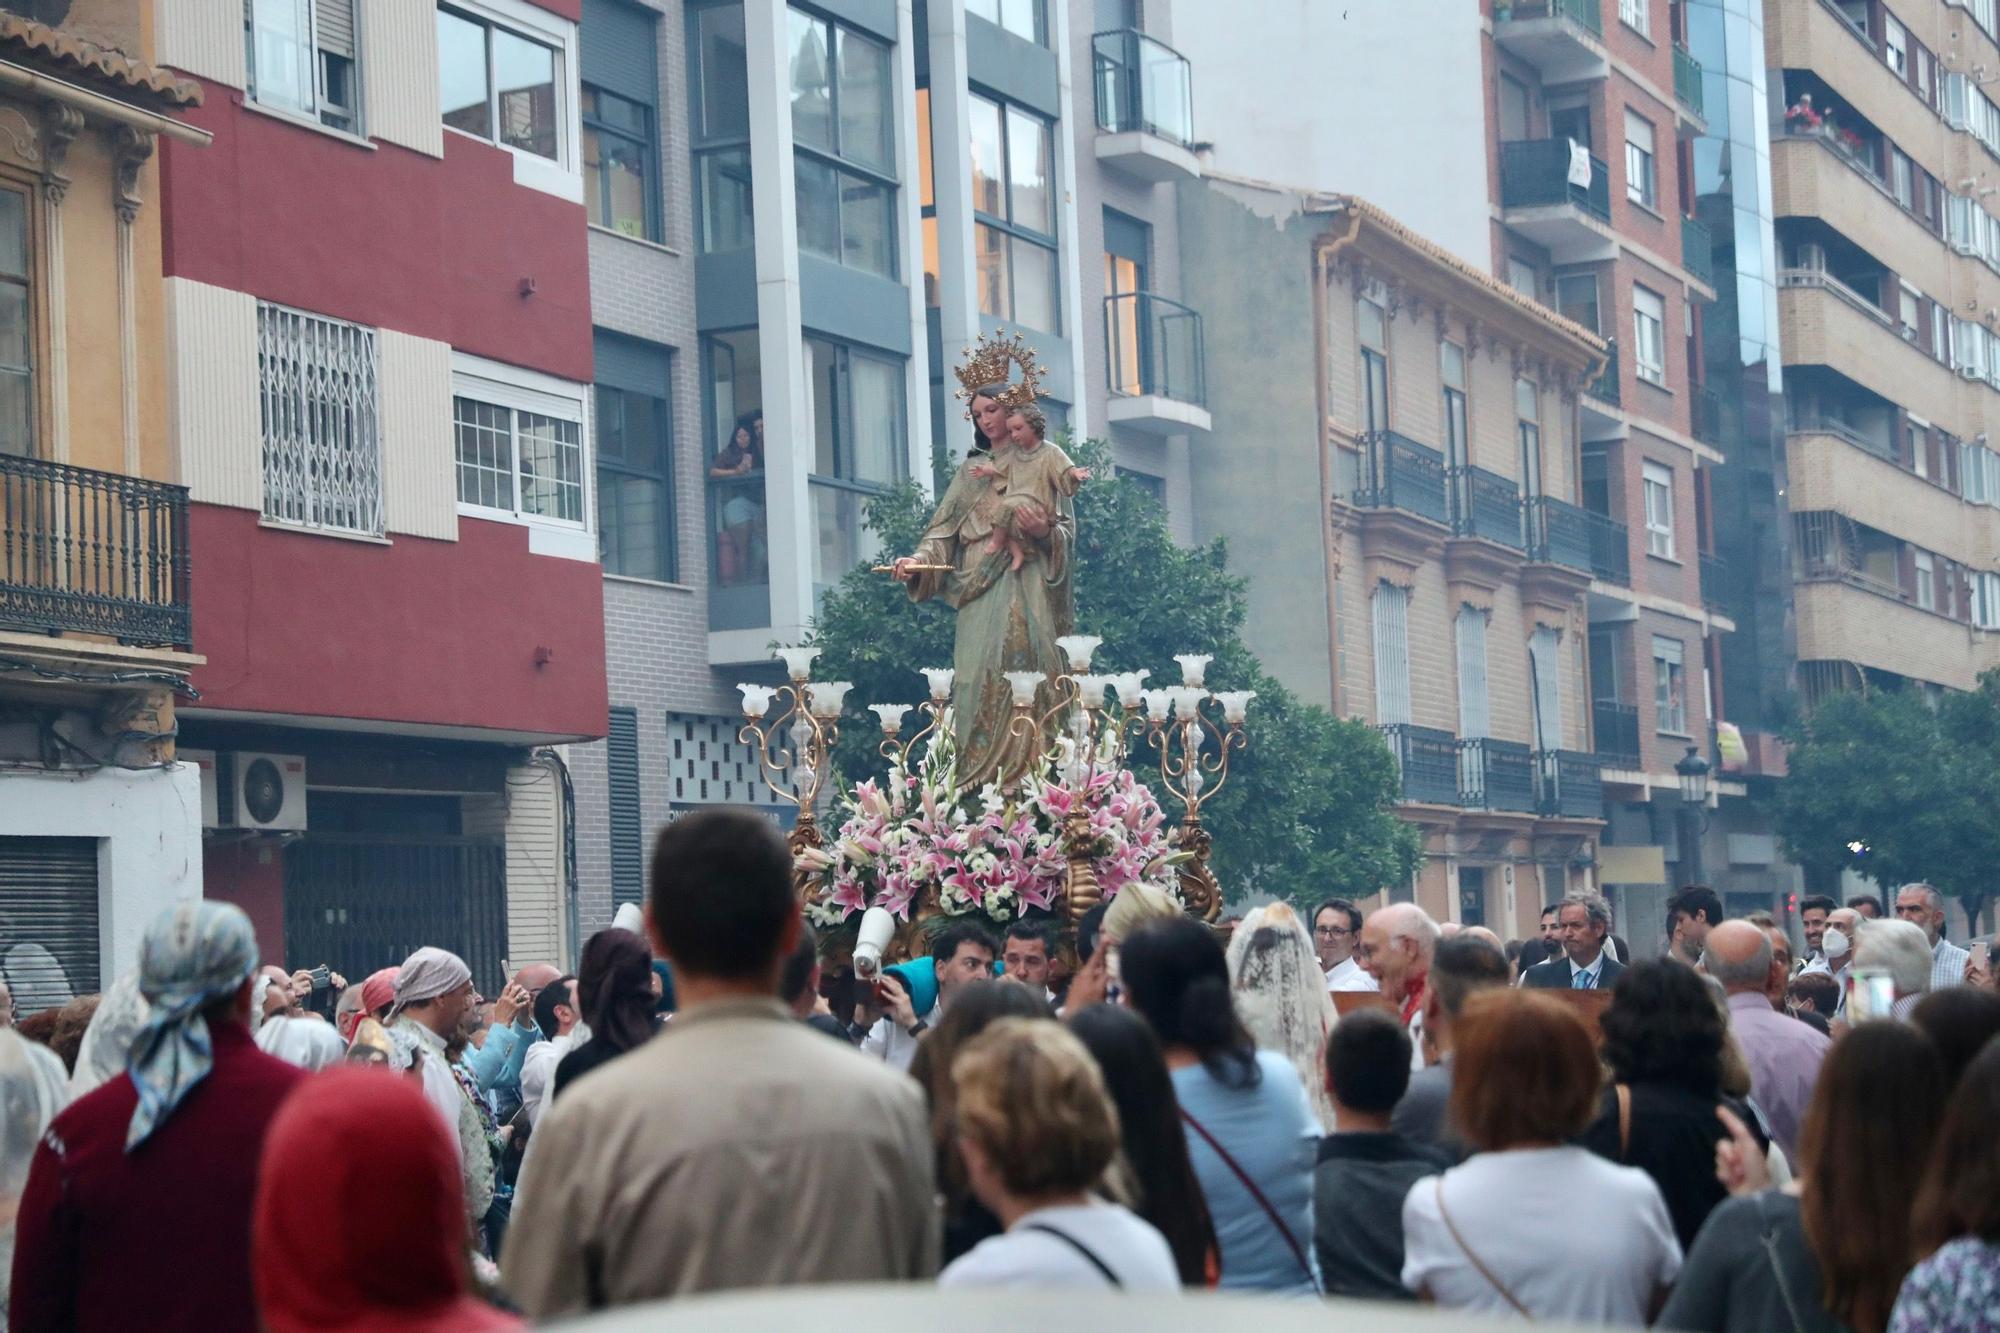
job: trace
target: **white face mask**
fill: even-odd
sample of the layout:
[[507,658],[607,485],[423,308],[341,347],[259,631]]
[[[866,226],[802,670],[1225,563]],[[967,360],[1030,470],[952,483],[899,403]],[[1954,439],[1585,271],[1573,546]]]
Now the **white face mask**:
[[1822,937],[1822,948],[1824,955],[1829,961],[1847,956],[1850,952],[1851,945],[1845,934],[1838,927],[1828,927]]

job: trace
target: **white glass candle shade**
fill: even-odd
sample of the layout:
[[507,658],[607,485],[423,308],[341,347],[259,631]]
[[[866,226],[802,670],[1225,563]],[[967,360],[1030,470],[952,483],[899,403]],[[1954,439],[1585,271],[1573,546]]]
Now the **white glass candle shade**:
[[1120,705],[1128,711],[1140,707],[1143,701],[1143,681],[1150,675],[1150,671],[1141,670],[1120,673],[1111,679],[1117,694]]
[[1064,653],[1072,672],[1079,673],[1088,671],[1094,651],[1102,644],[1101,636],[1072,634],[1057,637],[1056,644]]
[[931,700],[938,702],[944,702],[950,699],[956,671],[952,668],[922,668],[921,672],[927,680]]
[[879,717],[884,735],[894,737],[899,733],[904,718],[911,710],[911,706],[903,704],[871,704],[871,710]]
[[1163,722],[1167,720],[1173,701],[1172,692],[1166,689],[1142,690],[1142,700],[1149,720],[1156,722]]
[[1216,693],[1215,697],[1223,708],[1226,723],[1232,725],[1240,725],[1245,721],[1248,703],[1257,696],[1255,691],[1225,691]]
[[785,662],[787,671],[791,679],[796,682],[803,682],[808,678],[814,661],[819,654],[819,650],[815,648],[796,647],[778,648],[775,655]]
[[1026,707],[1033,704],[1037,690],[1046,678],[1043,673],[1031,671],[1009,671],[1004,674],[1010,686],[1013,704],[1018,707]]
[[1212,654],[1177,654],[1174,659],[1181,667],[1184,687],[1199,689],[1204,686],[1206,666],[1212,661]]
[[1198,687],[1183,686],[1170,691],[1176,716],[1181,721],[1191,721],[1197,717],[1200,704],[1206,696],[1205,691]]
[[770,687],[748,683],[742,683],[737,686],[742,695],[744,712],[747,718],[754,720],[764,717],[770,710],[776,691]]
[[837,717],[842,709],[846,695],[853,687],[852,682],[816,682],[806,687],[810,710],[815,718],[823,720]]

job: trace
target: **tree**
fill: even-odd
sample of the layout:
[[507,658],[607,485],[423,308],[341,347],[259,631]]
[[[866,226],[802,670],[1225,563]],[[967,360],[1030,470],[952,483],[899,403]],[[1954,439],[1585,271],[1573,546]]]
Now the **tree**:
[[[1107,451],[1094,441],[1070,452],[1097,474],[1077,496],[1077,622],[1079,631],[1102,636],[1102,670],[1152,668],[1156,684],[1176,683],[1174,652],[1213,652],[1208,678],[1212,689],[1254,689],[1247,748],[1233,755],[1228,785],[1203,812],[1214,838],[1213,866],[1227,898],[1258,891],[1306,905],[1332,893],[1358,897],[1407,880],[1420,859],[1421,835],[1390,808],[1399,788],[1393,757],[1374,729],[1303,703],[1264,671],[1241,641],[1245,583],[1228,572],[1223,542],[1188,550],[1173,543],[1156,502],[1132,482],[1109,475]],[[939,603],[911,604],[900,583],[858,569],[827,595],[812,641],[822,649],[816,675],[854,681],[857,701],[917,703],[925,693],[917,667],[951,663],[954,613]],[[887,554],[914,550],[930,511],[930,501],[912,485],[875,500],[866,520]],[[849,782],[881,771],[873,716],[847,720],[837,752],[837,767]],[[1142,779],[1157,757],[1135,752],[1131,763]]]
[[1787,855],[1805,870],[1809,889],[1831,892],[1842,869],[1852,869],[1886,888],[1922,880],[1961,900],[1974,919],[1992,892],[1993,867],[2000,866],[2000,833],[1991,814],[2000,795],[2000,674],[1988,673],[1976,692],[1947,695],[1934,709],[1915,689],[1840,694],[1827,699],[1789,728],[1789,778],[1778,787],[1773,816]]

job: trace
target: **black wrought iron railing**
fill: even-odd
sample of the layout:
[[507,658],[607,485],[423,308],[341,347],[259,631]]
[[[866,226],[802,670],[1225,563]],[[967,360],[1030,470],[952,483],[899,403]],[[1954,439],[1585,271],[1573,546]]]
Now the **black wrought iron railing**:
[[1510,6],[1506,6],[1504,14],[1496,6],[1495,27],[1500,27],[1507,23],[1556,18],[1574,22],[1592,34],[1601,37],[1603,30],[1602,23],[1601,0],[1518,0]]
[[1109,133],[1139,131],[1191,148],[1193,144],[1191,80],[1189,62],[1177,52],[1142,32],[1128,29],[1096,33],[1092,40],[1098,128]]
[[1627,525],[1595,511],[1584,510],[1590,541],[1591,571],[1593,578],[1609,584],[1624,587],[1631,587],[1629,536]]
[[192,644],[186,487],[18,456],[0,456],[0,626],[37,633],[75,632],[105,635],[132,645],[188,647]]
[[1621,402],[1620,364],[1618,346],[1616,340],[1608,340],[1607,359],[1599,376],[1585,387],[1585,394],[1616,407]]
[[1603,759],[1598,754],[1559,750],[1539,752],[1536,756],[1537,810],[1544,817],[1577,818],[1603,818]]
[[1448,469],[1448,481],[1454,533],[1459,536],[1481,538],[1520,549],[1524,547],[1521,516],[1521,497],[1518,485],[1513,479],[1473,466],[1461,466]]
[[1681,248],[1684,269],[1696,280],[1710,286],[1714,283],[1711,234],[1706,225],[1691,217],[1682,217],[1681,222]]
[[1368,434],[1362,438],[1358,483],[1354,503],[1367,508],[1394,508],[1446,524],[1451,521],[1447,492],[1445,459],[1440,452],[1391,430]]
[[1720,557],[1702,552],[1699,556],[1699,575],[1702,603],[1705,608],[1712,610],[1721,610],[1726,604],[1726,566]]
[[1575,206],[1601,221],[1608,222],[1610,217],[1608,173],[1604,161],[1588,153],[1566,138],[1513,141],[1501,145],[1502,208],[1506,209],[1568,205]]
[[1535,496],[1526,501],[1528,554],[1532,561],[1561,565],[1585,572],[1594,572],[1591,515],[1576,505],[1548,496]]
[[1105,309],[1108,388],[1117,396],[1153,395],[1205,407],[1205,348],[1201,314],[1183,304],[1150,292],[1134,292],[1106,297]]
[[1592,702],[1596,750],[1605,763],[1615,767],[1637,768],[1641,760],[1639,715],[1637,705],[1595,698]]
[[1674,47],[1674,86],[1677,99],[1697,117],[1705,116],[1703,89],[1703,67],[1684,46],[1676,43]]
[[1408,802],[1453,806],[1458,801],[1457,740],[1450,732],[1403,723],[1383,725],[1381,729],[1396,760],[1400,777],[1401,799]]
[[1531,753],[1526,743],[1486,738],[1459,740],[1460,804],[1466,808],[1531,813],[1536,807],[1535,783]]
[[1697,386],[1691,396],[1692,431],[1696,440],[1713,445],[1719,445],[1721,441],[1721,402],[1719,396],[1712,390],[1704,386]]

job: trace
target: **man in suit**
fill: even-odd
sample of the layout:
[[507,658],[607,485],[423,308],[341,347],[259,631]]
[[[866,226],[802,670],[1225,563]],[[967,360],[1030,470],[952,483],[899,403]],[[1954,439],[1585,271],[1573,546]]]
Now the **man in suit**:
[[1572,892],[1561,903],[1558,915],[1560,937],[1565,956],[1530,968],[1523,976],[1520,985],[1532,988],[1611,989],[1624,967],[1606,951],[1611,912],[1605,899],[1592,892]]

